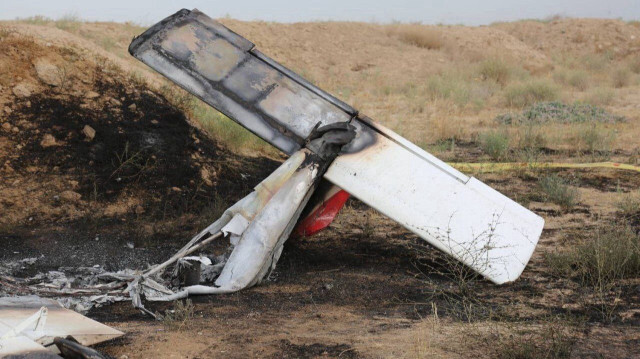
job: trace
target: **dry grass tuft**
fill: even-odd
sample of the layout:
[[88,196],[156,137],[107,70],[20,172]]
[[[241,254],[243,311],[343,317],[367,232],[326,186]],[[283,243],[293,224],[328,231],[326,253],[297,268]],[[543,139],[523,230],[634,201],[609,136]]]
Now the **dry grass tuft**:
[[436,50],[445,46],[445,42],[440,31],[429,28],[423,25],[415,24],[409,25],[396,25],[388,30],[388,34],[395,36],[403,42],[417,47]]
[[166,310],[164,315],[159,315],[165,327],[170,330],[181,330],[185,328],[188,328],[194,318],[195,312],[195,307],[190,299],[183,300],[185,301],[180,300],[175,302],[173,310]]
[[510,78],[512,73],[511,69],[503,60],[496,58],[484,60],[480,65],[478,71],[480,75],[483,80],[491,80],[501,85],[501,86],[505,86]]
[[570,358],[576,340],[574,335],[566,328],[560,325],[551,323],[544,328],[542,333],[530,333],[511,335],[508,340],[501,342],[497,349],[496,357],[500,359],[527,359],[550,358]]
[[631,76],[631,72],[626,68],[617,68],[611,75],[611,79],[613,87],[618,88],[626,87],[630,84]]
[[582,98],[582,101],[588,104],[595,105],[603,106],[607,105],[611,105],[615,97],[615,93],[612,89],[608,88],[600,87],[592,89]]
[[554,78],[559,84],[570,86],[580,91],[584,91],[587,90],[590,84],[589,81],[589,75],[586,71],[580,70],[559,70],[554,73]]

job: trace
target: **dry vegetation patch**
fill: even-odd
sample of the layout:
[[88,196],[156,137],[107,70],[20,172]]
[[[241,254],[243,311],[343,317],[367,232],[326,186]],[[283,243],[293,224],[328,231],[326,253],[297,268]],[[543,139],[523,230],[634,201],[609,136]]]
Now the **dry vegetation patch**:
[[397,37],[402,42],[421,48],[436,50],[440,49],[446,45],[445,41],[442,36],[441,31],[424,25],[416,24],[400,24],[396,25],[393,25],[387,28],[387,32],[389,35]]

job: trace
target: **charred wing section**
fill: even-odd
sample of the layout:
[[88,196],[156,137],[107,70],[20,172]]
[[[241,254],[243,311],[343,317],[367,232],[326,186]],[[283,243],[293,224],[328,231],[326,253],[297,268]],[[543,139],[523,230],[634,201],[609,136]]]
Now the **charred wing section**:
[[265,140],[286,153],[291,154],[305,145],[305,141],[317,126],[350,121],[356,112],[353,108],[309,83],[290,71],[283,71],[283,67],[255,49],[252,43],[196,10],[181,10],[148,30],[132,42],[129,49],[131,54]]

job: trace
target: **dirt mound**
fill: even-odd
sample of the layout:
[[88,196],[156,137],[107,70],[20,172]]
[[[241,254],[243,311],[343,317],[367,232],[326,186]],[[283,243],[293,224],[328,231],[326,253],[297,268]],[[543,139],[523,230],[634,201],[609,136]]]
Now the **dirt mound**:
[[479,27],[451,26],[447,26],[443,34],[447,42],[453,47],[452,51],[465,54],[473,59],[482,59],[488,57],[500,57],[510,62],[519,64],[524,68],[532,72],[540,72],[551,68],[551,61],[547,56],[511,35],[498,29],[483,26]]
[[438,49],[423,48],[401,41],[395,34],[396,25],[382,26],[374,24],[349,22],[324,22],[288,24],[257,22],[248,22],[230,19],[220,19],[222,23],[255,43],[262,51],[317,83],[322,87],[332,87],[331,81],[339,81],[344,84],[363,82],[363,74],[374,74],[377,82],[384,84],[394,84],[406,81],[420,81],[440,71],[448,62],[457,61],[479,60],[489,56],[498,56],[515,62],[532,71],[538,71],[550,67],[550,61],[546,56],[512,36],[498,29],[486,27],[407,25],[412,27],[419,26],[426,31],[437,32],[442,38],[444,45]]
[[496,24],[491,26],[505,31],[535,49],[549,55],[567,53],[611,53],[619,57],[623,57],[632,54],[637,54],[640,50],[640,28],[620,20],[600,19],[559,19],[548,22],[532,21],[524,21]]
[[165,97],[142,82],[133,80],[127,73],[105,60],[96,62],[94,55],[88,55],[71,47],[46,46],[18,33],[8,33],[0,39],[0,98],[0,174],[3,180],[0,184],[0,226],[13,234],[17,228],[87,219],[102,220],[137,218],[143,223],[160,219],[175,219],[198,215],[212,207],[221,206],[225,199],[215,194],[246,192],[273,166],[269,160],[239,157],[220,147],[204,133],[189,122],[185,114],[172,105]]

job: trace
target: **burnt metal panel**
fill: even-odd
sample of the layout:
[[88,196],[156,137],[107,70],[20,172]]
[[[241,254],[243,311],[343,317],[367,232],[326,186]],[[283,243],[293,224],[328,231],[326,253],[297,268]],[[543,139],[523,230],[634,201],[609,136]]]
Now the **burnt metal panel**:
[[129,48],[131,54],[257,135],[286,153],[291,154],[303,146],[306,139],[317,126],[350,121],[357,111],[314,86],[256,50],[252,43],[198,11],[181,10],[148,30],[133,41]]

